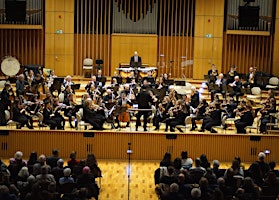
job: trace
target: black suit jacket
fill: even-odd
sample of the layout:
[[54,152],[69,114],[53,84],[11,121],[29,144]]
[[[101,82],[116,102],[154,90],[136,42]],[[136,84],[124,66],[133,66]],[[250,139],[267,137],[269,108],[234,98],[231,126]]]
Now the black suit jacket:
[[[130,64],[131,68],[132,66],[135,61],[134,60],[134,56],[132,56],[130,60]],[[140,56],[138,56],[138,62],[136,63],[141,63],[139,65],[141,65],[142,61]],[[141,66],[137,66],[139,67]]]
[[137,96],[138,104],[138,108],[141,109],[150,109],[151,107],[151,105],[150,105],[152,101],[152,99],[149,93],[145,90],[141,91]]

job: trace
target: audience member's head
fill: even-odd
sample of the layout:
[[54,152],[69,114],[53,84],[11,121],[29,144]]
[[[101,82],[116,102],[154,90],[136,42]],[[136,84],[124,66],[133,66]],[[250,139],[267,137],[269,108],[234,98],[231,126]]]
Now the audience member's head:
[[264,160],[266,156],[264,152],[260,152],[258,155],[258,159],[260,162],[264,162]]
[[276,166],[276,163],[273,161],[269,162],[269,164],[270,170],[274,170]]
[[217,160],[213,160],[213,167],[214,169],[218,169],[220,165],[220,162]]
[[65,177],[69,177],[71,174],[71,169],[69,168],[65,168],[63,171],[63,173]]
[[181,154],[181,158],[183,159],[187,159],[188,158],[188,154],[187,151],[182,151]]
[[198,188],[193,188],[191,191],[192,200],[193,199],[199,199],[201,196],[201,190]]

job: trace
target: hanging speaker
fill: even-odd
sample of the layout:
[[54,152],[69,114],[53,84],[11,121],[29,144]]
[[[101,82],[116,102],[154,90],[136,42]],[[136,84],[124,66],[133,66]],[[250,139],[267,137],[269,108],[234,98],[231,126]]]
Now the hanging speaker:
[[19,22],[25,22],[26,20],[26,0],[5,0],[5,11],[6,21]]
[[259,13],[260,7],[258,6],[239,6],[239,27],[258,27],[259,25]]

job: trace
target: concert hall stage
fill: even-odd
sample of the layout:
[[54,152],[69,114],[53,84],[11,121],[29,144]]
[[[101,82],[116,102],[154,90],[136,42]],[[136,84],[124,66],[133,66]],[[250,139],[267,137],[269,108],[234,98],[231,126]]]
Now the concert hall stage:
[[131,143],[132,154],[132,158],[136,160],[161,160],[166,151],[172,152],[173,158],[180,156],[181,151],[187,150],[193,159],[204,153],[206,153],[209,160],[217,159],[223,162],[230,162],[236,155],[241,157],[243,162],[253,162],[257,157],[258,152],[266,150],[270,150],[270,154],[266,156],[267,161],[272,161],[279,162],[279,135],[246,134],[222,133],[215,134],[194,132],[180,133],[168,133],[151,131],[147,132],[140,131],[136,132],[126,128],[121,131],[111,130],[100,131],[66,130],[62,131],[50,130],[6,130],[0,130],[0,134],[1,152],[0,157],[5,158],[13,157],[14,153],[19,150],[23,151],[26,158],[28,158],[30,152],[35,151],[39,154],[50,154],[53,148],[58,148],[60,152],[60,156],[64,158],[68,158],[71,151],[76,150],[79,159],[86,158],[88,153],[93,152],[98,159],[127,159],[127,153],[128,143]]

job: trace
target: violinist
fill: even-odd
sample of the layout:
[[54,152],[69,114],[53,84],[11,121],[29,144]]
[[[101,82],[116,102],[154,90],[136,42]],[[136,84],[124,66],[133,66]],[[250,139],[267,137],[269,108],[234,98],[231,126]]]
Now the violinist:
[[275,113],[276,112],[276,108],[274,101],[275,103],[275,99],[273,98],[269,98],[271,99],[266,99],[266,100],[263,104],[263,108],[259,111],[261,114],[261,116],[260,121],[261,119],[260,128],[260,133],[264,133],[263,134],[267,133],[267,128],[266,124],[274,120],[275,119],[272,119],[270,115],[271,113]]
[[250,67],[249,70],[248,75],[247,73],[246,80],[247,80],[244,84],[243,83],[244,87],[248,87],[249,86],[251,88],[255,86],[255,82],[256,68],[254,67]]
[[208,102],[207,104],[206,99],[202,99],[200,103],[196,109],[195,115],[192,118],[192,128],[189,130],[191,131],[195,130],[197,128],[196,121],[197,120],[199,120],[204,119],[205,115],[206,109],[208,106]]
[[237,113],[240,118],[241,119],[239,119],[234,122],[235,124],[236,130],[237,128],[237,133],[246,133],[245,127],[247,126],[251,126],[252,125],[254,120],[254,116],[252,112],[252,107],[249,105],[247,105],[245,106],[243,111]]
[[5,85],[0,95],[0,124],[1,126],[5,126],[7,125],[7,121],[5,119],[5,110],[8,110],[8,106],[12,103],[11,102],[10,96],[13,95],[13,94],[10,82],[7,81],[5,84]]
[[91,78],[91,79],[87,84],[85,87],[85,88],[87,91],[88,92],[93,84],[95,88],[97,88],[99,84],[98,85],[97,79],[95,75],[94,74]]
[[72,123],[73,117],[75,118],[75,116],[77,111],[78,110],[74,109],[76,105],[76,103],[74,101],[74,95],[71,93],[69,93],[67,97],[67,98],[64,99],[63,104],[65,104],[64,115],[65,116],[69,118],[69,123],[71,128],[76,128],[77,126],[76,122],[74,126]]
[[[166,127],[165,132],[169,131],[168,130],[169,125],[170,127],[170,131],[172,132],[176,131],[174,129],[176,125],[185,125],[185,119],[188,115],[189,117],[189,113],[187,113],[187,111],[185,103],[183,100],[178,100],[176,106],[171,109],[172,114],[174,118],[170,118],[166,120]],[[184,132],[179,128],[177,129],[181,132]]]
[[122,122],[126,122],[126,127],[129,127],[130,121],[130,115],[127,111],[127,109],[128,106],[132,106],[133,104],[127,97],[125,93],[122,93],[121,95],[121,99],[119,99],[117,103],[117,107],[121,109],[121,108],[127,108],[125,109],[123,111],[123,112],[117,114],[116,117],[115,121],[117,124],[117,125],[116,129],[120,127],[120,121]]
[[[227,103],[222,105],[224,106],[223,108],[226,114],[225,113],[226,118],[235,118],[236,114],[235,110],[237,109],[237,104],[231,96],[227,101]],[[240,104],[242,104],[241,102]]]
[[29,86],[31,86],[34,79],[34,74],[33,70],[30,69],[28,72],[27,77],[26,78]]
[[167,119],[168,115],[167,117],[168,111],[169,109],[174,106],[171,101],[169,97],[170,96],[164,96],[162,103],[160,103],[158,104],[158,108],[156,110],[155,117],[154,115],[153,122],[154,127],[155,125],[155,130],[159,130],[160,122],[162,122]]
[[211,68],[212,69],[208,70],[208,74],[209,78],[208,83],[214,82],[213,83],[216,81],[218,75],[218,71],[216,66],[217,65],[213,64],[212,63]]
[[64,98],[67,98],[68,94],[73,93],[73,90],[72,90],[70,85],[68,85],[65,87],[64,94]]
[[53,114],[54,114],[53,118],[57,121],[59,121],[59,122],[63,128],[62,128],[64,131],[65,121],[65,120],[61,113],[61,112],[65,110],[65,108],[66,108],[68,107],[64,104],[59,102],[58,98],[54,98],[53,101]]
[[76,84],[72,81],[72,77],[69,75],[68,74],[64,80],[63,85],[65,88],[67,85],[72,86],[70,85],[74,85]]
[[50,129],[53,130],[57,128],[58,129],[63,130],[64,128],[63,120],[62,122],[60,118],[55,117],[54,111],[51,105],[50,101],[45,101],[45,105],[43,111],[43,123],[44,123],[50,126]]
[[112,103],[115,99],[115,97],[111,90],[112,89],[107,89],[106,93],[107,93],[103,98],[102,102],[103,100],[103,103]]
[[25,86],[29,84],[28,83],[25,79],[24,75],[22,74],[20,74],[17,81],[16,82],[16,94],[18,98],[20,94],[21,95],[24,95]]
[[89,123],[94,127],[90,130],[103,130],[103,125],[105,121],[105,117],[98,112],[98,107],[93,105],[92,103],[92,99],[88,98],[84,101],[83,114],[83,118],[85,122]]
[[16,100],[12,108],[12,111],[13,115],[12,120],[20,123],[21,124],[17,126],[17,129],[21,129],[25,124],[29,129],[33,129],[33,121],[31,116],[27,115],[26,106],[27,105],[22,105],[20,101],[18,100]]
[[49,80],[49,84],[52,85],[54,81],[55,78],[57,78],[57,75],[55,75],[55,71],[52,69],[51,68],[50,73],[47,77]]
[[155,88],[159,90],[165,87],[165,85],[163,77],[161,77],[163,76],[159,77],[159,79],[156,84],[155,87]]
[[218,103],[212,103],[210,106],[211,109],[208,114],[209,114],[206,118],[205,116],[202,124],[201,128],[202,129],[198,131],[200,132],[204,132],[204,130],[212,131],[210,132],[212,133],[217,133],[217,131],[211,128],[214,126],[218,126],[221,125],[221,118],[222,110],[220,108],[220,104]]

